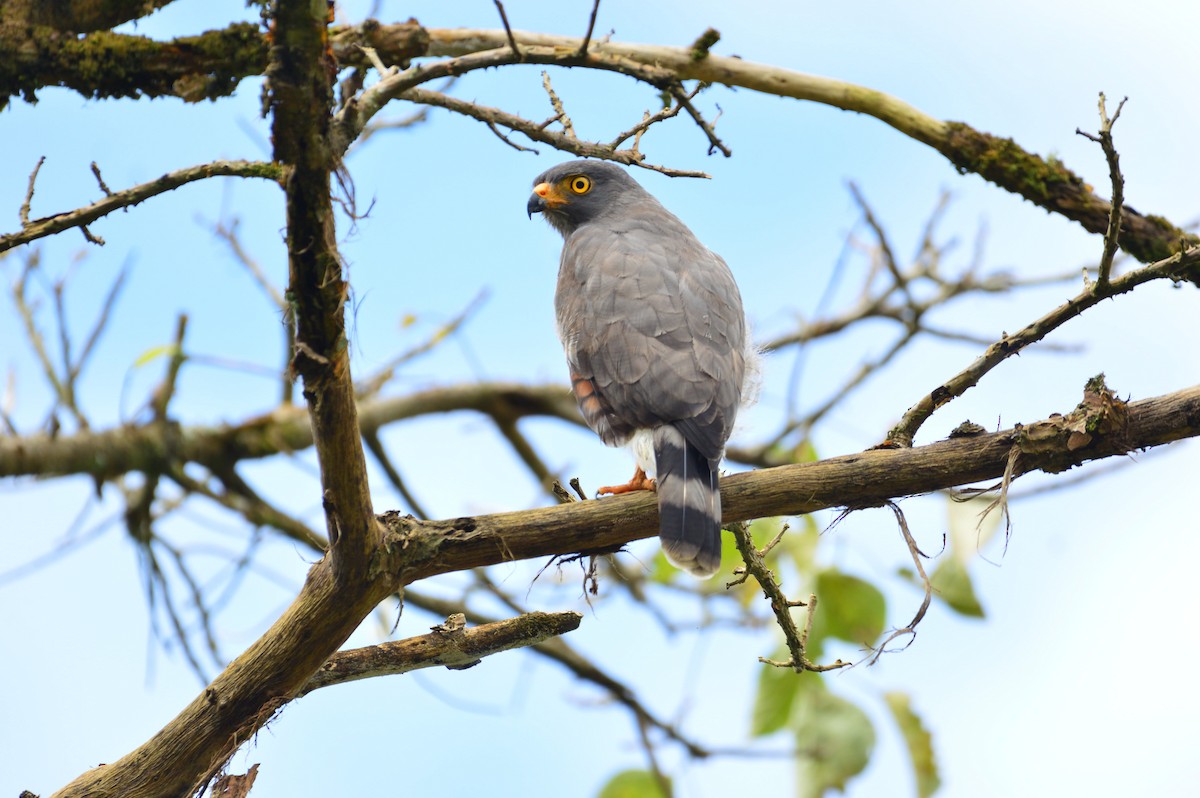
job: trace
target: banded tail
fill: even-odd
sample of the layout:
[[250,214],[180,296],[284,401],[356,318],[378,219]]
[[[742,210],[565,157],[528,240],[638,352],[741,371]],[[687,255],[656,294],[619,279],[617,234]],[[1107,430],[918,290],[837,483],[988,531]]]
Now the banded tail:
[[654,429],[654,442],[661,545],[668,559],[674,564],[701,578],[709,578],[719,569],[722,549],[721,530],[721,502],[718,482],[717,461],[711,461],[689,442],[677,428],[668,424]]

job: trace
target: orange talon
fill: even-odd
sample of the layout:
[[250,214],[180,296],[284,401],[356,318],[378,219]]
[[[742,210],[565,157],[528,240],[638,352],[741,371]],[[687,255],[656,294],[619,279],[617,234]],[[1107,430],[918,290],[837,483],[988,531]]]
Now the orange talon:
[[656,480],[647,477],[643,469],[639,465],[633,476],[628,483],[617,485],[600,487],[597,491],[597,495],[604,495],[608,494],[617,495],[642,490],[656,490]]

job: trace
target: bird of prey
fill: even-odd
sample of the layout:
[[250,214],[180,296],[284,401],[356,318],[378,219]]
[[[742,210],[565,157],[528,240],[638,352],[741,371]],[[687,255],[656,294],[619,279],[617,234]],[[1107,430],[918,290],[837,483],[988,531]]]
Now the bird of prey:
[[555,301],[558,334],[566,354],[573,391],[586,423],[610,446],[631,446],[639,466],[629,484],[600,488],[602,494],[652,488],[657,489],[661,546],[671,562],[701,578],[711,577],[721,560],[721,507],[717,468],[741,403],[748,359],[756,356],[747,347],[745,318],[739,291],[725,261],[702,245],[689,229],[615,163],[581,160],[557,165],[537,177],[527,205],[528,214],[539,213],[564,237]]

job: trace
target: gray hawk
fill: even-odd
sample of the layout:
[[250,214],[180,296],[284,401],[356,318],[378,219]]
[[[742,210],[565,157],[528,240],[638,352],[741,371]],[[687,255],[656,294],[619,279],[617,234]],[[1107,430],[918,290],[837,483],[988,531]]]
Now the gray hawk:
[[655,487],[658,492],[661,546],[671,562],[702,578],[715,574],[721,560],[721,506],[717,470],[741,402],[747,369],[746,323],[739,291],[725,261],[702,245],[688,228],[616,164],[581,160],[557,165],[536,178],[527,213],[540,213],[564,238],[555,301],[558,334],[566,354],[573,390],[586,423],[610,446],[631,446],[639,465],[630,484],[599,489],[603,494]]

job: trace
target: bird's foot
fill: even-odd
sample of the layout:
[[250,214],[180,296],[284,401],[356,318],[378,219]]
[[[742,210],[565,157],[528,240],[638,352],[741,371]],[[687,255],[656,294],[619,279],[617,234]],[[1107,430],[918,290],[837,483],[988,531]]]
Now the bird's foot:
[[628,493],[643,490],[656,490],[656,480],[648,478],[643,469],[639,466],[628,483],[618,485],[601,487],[596,491],[600,495],[610,494],[614,495]]

